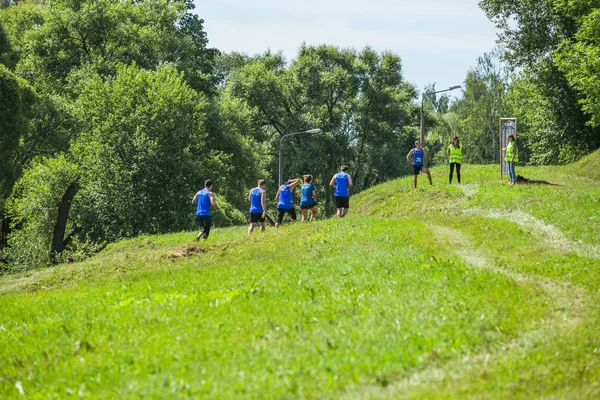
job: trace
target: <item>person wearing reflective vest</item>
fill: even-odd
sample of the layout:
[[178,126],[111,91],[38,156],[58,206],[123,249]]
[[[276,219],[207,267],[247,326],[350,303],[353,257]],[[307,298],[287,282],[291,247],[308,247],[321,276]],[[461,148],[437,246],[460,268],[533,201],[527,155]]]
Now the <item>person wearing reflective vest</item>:
[[509,185],[514,185],[516,181],[515,165],[518,161],[518,149],[514,135],[512,134],[507,136],[508,143],[507,147],[502,149],[505,151],[505,156],[504,161],[507,162],[509,178]]
[[449,184],[451,184],[453,179],[453,174],[455,166],[456,168],[456,172],[457,180],[460,185],[461,181],[461,177],[460,172],[462,160],[462,147],[457,136],[453,136],[452,143],[448,149],[448,153],[450,169],[449,176]]

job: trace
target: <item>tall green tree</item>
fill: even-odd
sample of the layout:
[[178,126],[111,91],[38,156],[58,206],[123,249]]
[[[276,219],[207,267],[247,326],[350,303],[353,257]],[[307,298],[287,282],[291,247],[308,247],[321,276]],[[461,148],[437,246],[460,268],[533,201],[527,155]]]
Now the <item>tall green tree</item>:
[[518,109],[528,114],[514,115],[532,121],[539,119],[539,115],[544,115],[545,125],[553,128],[545,132],[533,131],[541,122],[530,126],[531,131],[523,131],[525,135],[545,135],[546,148],[537,148],[536,152],[541,151],[545,154],[532,154],[533,159],[551,163],[571,161],[600,146],[600,133],[590,125],[591,114],[584,111],[581,104],[585,104],[585,94],[580,91],[574,83],[574,77],[560,60],[560,49],[567,44],[577,40],[583,19],[581,17],[598,8],[599,4],[597,0],[558,1],[554,0],[482,0],[479,5],[502,32],[500,38],[506,49],[505,57],[513,68],[523,70],[523,78],[534,87],[534,91],[539,98],[536,104],[547,108],[541,112],[537,109]]

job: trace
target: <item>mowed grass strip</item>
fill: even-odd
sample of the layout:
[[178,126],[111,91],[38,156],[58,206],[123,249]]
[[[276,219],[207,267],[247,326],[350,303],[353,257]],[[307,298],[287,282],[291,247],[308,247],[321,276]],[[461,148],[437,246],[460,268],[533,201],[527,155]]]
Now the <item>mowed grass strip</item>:
[[[249,239],[233,248],[217,243],[204,253],[175,261],[158,255],[151,269],[136,268],[126,275],[101,275],[93,282],[86,280],[63,288],[2,296],[1,392],[15,394],[15,381],[20,381],[26,393],[65,397],[81,390],[103,397],[167,397],[173,395],[227,397],[246,395],[261,397],[320,397],[341,391],[348,385],[376,383],[383,385],[427,367],[484,351],[494,351],[533,327],[543,315],[546,295],[515,284],[512,280],[488,271],[472,270],[428,245],[427,227],[420,221],[356,217],[337,221],[288,228]],[[117,259],[123,252],[113,251],[114,262],[126,269],[127,261]],[[133,243],[132,254],[145,253]],[[532,306],[525,311],[520,305],[527,300]]]
[[382,184],[351,198],[353,207],[349,218],[274,229],[248,237],[244,228],[217,229],[207,243],[195,244],[191,232],[134,239],[110,245],[104,252],[86,262],[0,277],[0,397],[20,397],[17,381],[28,398],[68,397],[113,398],[341,398],[593,398],[600,395],[600,269],[598,258],[599,183],[591,175],[571,176],[567,168],[523,168],[517,172],[529,178],[546,180],[563,185],[507,186],[498,180],[498,166],[464,166],[463,185],[447,186],[446,168],[433,168],[434,186],[422,185],[415,191],[410,177]]

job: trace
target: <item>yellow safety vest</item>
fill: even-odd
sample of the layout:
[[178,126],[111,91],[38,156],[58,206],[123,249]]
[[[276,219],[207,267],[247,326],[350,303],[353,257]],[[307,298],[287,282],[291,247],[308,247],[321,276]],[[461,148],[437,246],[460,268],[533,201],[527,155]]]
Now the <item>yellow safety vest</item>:
[[459,145],[457,149],[452,145],[450,145],[449,148],[450,153],[450,157],[449,162],[452,163],[456,163],[461,164],[462,162],[462,145]]
[[[509,143],[506,149],[506,153],[505,156],[504,161],[511,162],[509,161],[515,162],[515,163],[519,161],[518,158],[518,147],[517,147],[515,142],[514,141]],[[513,157],[513,153],[514,155],[514,160]]]

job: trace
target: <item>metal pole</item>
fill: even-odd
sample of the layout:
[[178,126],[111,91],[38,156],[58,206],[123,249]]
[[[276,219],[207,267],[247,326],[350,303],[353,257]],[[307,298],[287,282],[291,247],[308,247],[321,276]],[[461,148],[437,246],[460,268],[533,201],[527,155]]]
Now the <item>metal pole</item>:
[[421,108],[420,130],[420,137],[421,147],[425,148],[424,137],[424,113],[423,109],[424,105],[424,99],[426,94],[425,93],[422,97]]
[[438,91],[430,92],[425,92],[422,97],[421,108],[421,122],[420,137],[421,147],[425,148],[425,138],[424,111],[424,100],[426,96],[449,91],[461,88],[461,86],[459,85],[455,85],[446,89]]
[[279,182],[278,186],[281,186],[282,182],[282,155],[281,157],[282,151],[282,142],[284,137],[288,135],[283,135],[280,140],[279,153]]

